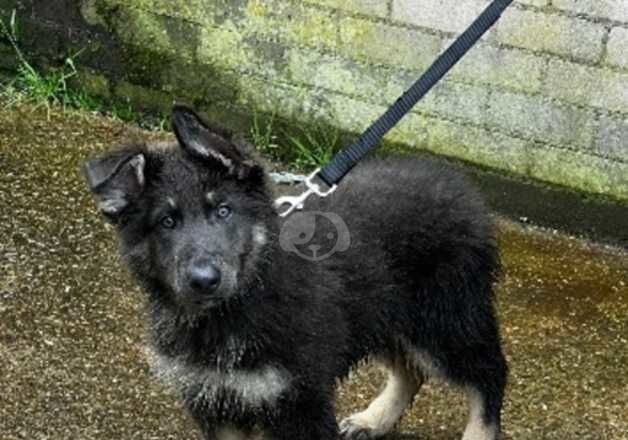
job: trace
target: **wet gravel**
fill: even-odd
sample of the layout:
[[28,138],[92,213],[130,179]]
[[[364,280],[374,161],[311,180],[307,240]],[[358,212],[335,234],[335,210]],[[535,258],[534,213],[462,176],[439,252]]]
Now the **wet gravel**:
[[[175,400],[151,377],[145,360],[141,296],[119,265],[111,232],[95,214],[77,169],[84,158],[119,143],[151,137],[162,138],[165,134],[144,132],[104,117],[73,112],[53,111],[48,119],[45,111],[24,107],[7,110],[0,105],[0,316],[0,439],[169,439],[194,438],[194,428]],[[504,415],[505,439],[615,440],[628,439],[628,252],[501,220],[500,241],[505,270],[498,288],[498,305],[511,374]],[[460,437],[467,414],[461,394],[437,382],[426,384],[391,439],[452,440]],[[363,407],[380,387],[382,377],[376,369],[367,365],[356,372],[339,390],[338,404],[341,415]]]

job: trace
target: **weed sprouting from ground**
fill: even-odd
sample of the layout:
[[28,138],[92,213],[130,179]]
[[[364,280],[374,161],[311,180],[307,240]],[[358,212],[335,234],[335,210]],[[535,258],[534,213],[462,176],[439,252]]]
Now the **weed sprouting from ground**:
[[[67,56],[60,67],[47,69],[43,71],[37,69],[26,57],[19,44],[19,31],[15,10],[7,23],[0,18],[0,37],[8,41],[13,50],[17,63],[15,75],[4,82],[0,81],[0,106],[7,108],[20,104],[28,104],[36,108],[45,107],[49,119],[53,107],[61,107],[64,111],[68,108],[101,113],[118,120],[137,123],[143,128],[163,131],[169,129],[169,118],[162,114],[140,113],[133,108],[130,102],[118,100],[106,100],[93,96],[80,85],[80,73],[76,66],[76,61],[82,50]],[[249,133],[249,138],[259,151],[274,160],[294,169],[303,171],[322,166],[341,148],[339,130],[325,123],[311,124],[306,128],[297,128],[286,121],[280,121],[275,112],[268,114],[253,109]]]
[[296,128],[292,125],[278,121],[275,114],[265,115],[254,109],[249,136],[251,141],[259,151],[269,156],[276,161],[287,164],[293,168],[300,170],[308,170],[325,165],[341,147],[341,137],[338,129],[322,122],[305,128]]
[[298,169],[309,169],[323,166],[328,163],[339,149],[339,144],[340,138],[338,129],[324,124],[318,124],[310,128],[297,131],[292,130],[283,132],[289,150],[293,156],[291,161]]
[[249,139],[257,148],[261,152],[274,158],[278,158],[280,146],[277,143],[277,137],[274,131],[275,113],[273,113],[267,116],[254,109],[253,112],[251,124],[249,131]]
[[80,105],[85,106],[94,104],[87,101],[87,96],[83,94],[70,92],[68,85],[69,80],[77,75],[77,71],[74,60],[80,52],[66,58],[61,68],[52,70],[46,74],[39,73],[25,57],[18,44],[18,27],[14,10],[8,24],[0,19],[0,34],[7,39],[14,51],[18,61],[17,73],[15,77],[0,86],[0,95],[5,101],[5,106],[11,106],[20,103],[28,102],[36,107],[45,106],[49,115],[51,105],[60,105],[64,107],[68,105]]
[[79,72],[76,67],[75,60],[80,56],[82,49],[66,57],[61,67],[48,69],[44,72],[37,70],[24,54],[19,45],[19,30],[15,10],[7,23],[0,19],[0,36],[8,41],[13,50],[18,63],[15,74],[12,78],[0,83],[0,105],[6,108],[19,104],[30,104],[36,109],[44,106],[49,117],[53,106],[61,107],[64,111],[68,108],[101,113],[118,120],[129,122],[136,122],[144,128],[155,130],[164,130],[167,124],[167,118],[162,115],[149,115],[141,114],[133,109],[130,103],[117,101],[105,102],[101,99],[92,95],[80,86]]

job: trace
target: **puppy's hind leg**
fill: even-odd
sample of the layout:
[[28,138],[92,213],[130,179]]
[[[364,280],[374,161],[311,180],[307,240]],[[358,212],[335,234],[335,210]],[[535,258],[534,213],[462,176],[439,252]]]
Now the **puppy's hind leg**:
[[418,391],[424,380],[418,371],[409,370],[403,361],[396,361],[386,362],[385,366],[388,371],[388,378],[384,389],[379,396],[374,399],[366,410],[352,415],[344,419],[340,424],[340,431],[343,438],[349,440],[368,440],[378,438],[386,434],[392,430],[404,411],[412,402],[413,398]]
[[463,435],[462,440],[497,440],[499,433],[499,421],[493,418],[488,414],[486,402],[486,397],[477,389],[473,387],[467,387],[465,391],[466,393],[469,409],[469,419]]
[[[477,376],[474,381],[470,381],[463,387],[466,394],[469,407],[469,419],[462,440],[496,440],[500,437],[501,413],[507,374],[507,364],[499,348],[484,359],[493,359],[492,368],[485,370],[484,374]],[[482,367],[475,370],[482,371]]]

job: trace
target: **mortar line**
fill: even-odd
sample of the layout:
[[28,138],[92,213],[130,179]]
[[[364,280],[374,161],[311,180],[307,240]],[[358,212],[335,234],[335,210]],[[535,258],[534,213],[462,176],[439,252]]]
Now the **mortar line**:
[[[444,114],[436,111],[424,110],[414,110],[410,112],[414,114],[440,120],[458,125],[466,126],[470,126],[474,128],[484,130],[490,133],[496,133],[524,141],[531,141],[530,135],[527,135],[517,130],[509,130],[495,125],[478,123],[458,116]],[[341,92],[332,90],[325,87],[314,86],[304,83],[295,84],[282,81],[277,82],[268,78],[249,73],[248,76],[258,80],[275,86],[286,87],[293,89],[300,88],[312,91],[320,90],[352,100],[359,103],[361,102],[380,107],[385,108],[384,104],[370,101]],[[607,162],[614,163],[628,164],[628,159],[613,157],[609,157],[597,154],[590,151],[585,151],[576,148],[576,144],[558,144],[554,142],[541,139],[531,139],[537,143],[543,145],[555,150],[571,152],[583,156],[593,157]],[[581,147],[586,148],[582,143]]]

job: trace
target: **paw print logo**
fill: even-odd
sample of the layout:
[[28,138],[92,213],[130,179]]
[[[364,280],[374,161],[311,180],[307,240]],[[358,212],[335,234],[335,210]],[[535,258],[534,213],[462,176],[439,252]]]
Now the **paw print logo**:
[[337,252],[346,251],[350,245],[350,235],[347,226],[340,216],[332,212],[310,211],[299,211],[287,217],[281,228],[279,239],[281,248],[285,251],[294,253],[307,260],[316,262],[328,258]]

